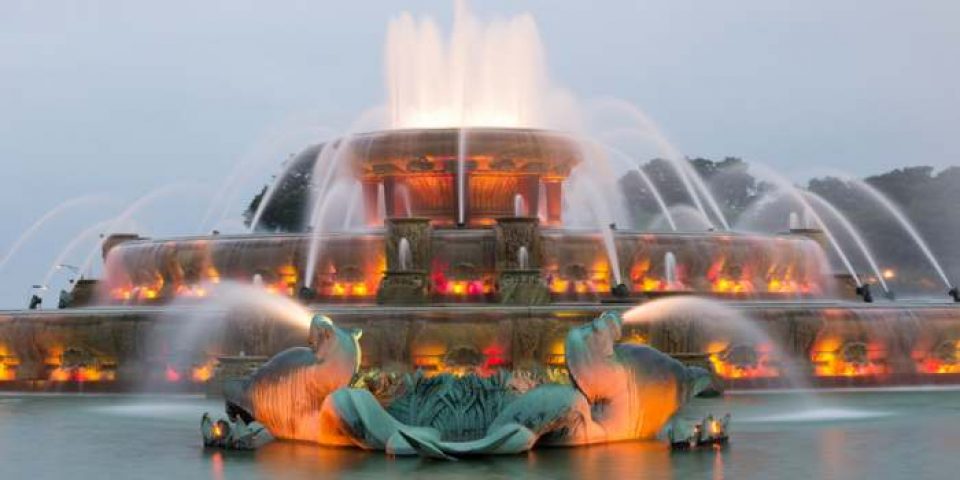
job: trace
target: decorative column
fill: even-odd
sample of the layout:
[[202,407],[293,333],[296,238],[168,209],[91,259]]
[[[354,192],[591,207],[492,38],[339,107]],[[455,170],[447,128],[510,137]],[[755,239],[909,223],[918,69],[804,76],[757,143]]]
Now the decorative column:
[[526,216],[538,217],[539,213],[540,187],[540,177],[537,175],[527,175],[520,178],[520,190],[525,202],[527,209]]
[[543,181],[545,187],[546,197],[547,224],[551,225],[559,225],[562,220],[562,179],[544,178]]
[[379,196],[380,182],[376,179],[364,179],[362,182],[362,191],[364,200],[365,212],[365,223],[368,225],[372,225],[377,224],[380,219],[378,210],[379,206]]
[[384,193],[385,212],[384,212],[386,219],[396,216],[396,199],[395,197],[397,189],[397,180],[395,176],[389,175],[383,177]]
[[[426,302],[429,289],[427,274],[432,258],[432,229],[429,218],[390,218],[385,221],[387,229],[385,238],[386,260],[386,271],[377,293],[377,302],[383,304],[417,304]],[[401,261],[401,255],[409,257]]]
[[530,305],[550,303],[549,290],[541,275],[542,251],[538,217],[506,217],[498,219],[495,227],[496,241],[496,268],[498,275],[498,295],[501,303]]

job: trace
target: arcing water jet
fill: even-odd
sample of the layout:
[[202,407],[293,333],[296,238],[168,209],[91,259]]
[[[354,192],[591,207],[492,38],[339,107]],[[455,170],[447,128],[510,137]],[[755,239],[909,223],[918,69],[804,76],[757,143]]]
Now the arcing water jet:
[[12,257],[22,246],[22,245],[47,223],[65,212],[82,205],[104,201],[108,196],[100,194],[90,194],[66,200],[57,205],[46,212],[25,230],[21,234],[13,243],[4,256],[0,260],[0,272]]
[[871,268],[884,291],[888,296],[892,294],[887,285],[883,275],[877,264],[873,254],[862,237],[859,232],[846,217],[846,216],[830,203],[818,195],[812,192],[806,191],[803,194],[808,198],[812,199],[819,205],[826,209],[832,216],[838,220],[850,236],[852,237]]

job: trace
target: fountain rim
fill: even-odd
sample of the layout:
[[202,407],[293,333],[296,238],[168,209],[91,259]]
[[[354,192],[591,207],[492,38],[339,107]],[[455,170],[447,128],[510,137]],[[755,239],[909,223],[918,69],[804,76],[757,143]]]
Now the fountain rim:
[[[551,314],[561,317],[582,313],[597,314],[607,311],[623,311],[648,302],[647,299],[628,303],[571,302],[559,302],[541,306],[519,306],[478,303],[440,303],[429,305],[381,305],[374,303],[345,304],[316,302],[303,303],[304,307],[315,313],[321,313],[336,317],[360,316],[374,312],[391,313],[398,315],[422,314],[428,316],[454,313],[494,317],[501,314],[524,313],[532,315]],[[802,301],[769,299],[762,300],[698,296],[717,301],[730,308],[747,312],[768,309],[780,309],[786,311],[806,310],[829,311],[849,309],[860,311],[879,311],[930,310],[952,312],[960,310],[960,306],[954,302],[925,297],[913,298],[903,302],[867,304],[857,300],[833,299],[807,300]],[[134,322],[139,320],[124,317],[130,313],[171,313],[195,311],[195,306],[190,304],[173,305],[117,305],[38,310],[12,309],[0,311],[0,324],[17,321],[17,317],[47,317],[49,322],[77,321],[80,316],[85,322],[94,323],[102,321],[92,316],[101,315],[112,315]]]
[[[784,239],[813,241],[802,235],[790,232],[768,233],[760,233],[733,231],[675,231],[628,229],[618,229],[612,233],[617,237],[648,237],[673,238],[690,238],[694,237],[718,239],[730,238],[743,239]],[[243,232],[239,233],[230,233],[153,237],[142,237],[125,241],[121,245],[162,243],[213,240],[211,241],[223,240],[240,241],[249,239],[258,240],[264,239],[311,238],[312,232]],[[540,225],[542,236],[558,237],[568,234],[583,237],[602,235],[596,228],[590,227],[556,226]],[[386,235],[387,231],[385,227],[376,226],[361,230],[322,233],[321,238],[347,238],[351,239],[378,238]],[[465,236],[481,235],[487,232],[493,233],[495,225],[485,225],[465,229],[452,226],[432,226],[434,231],[444,235]]]
[[532,135],[547,137],[558,137],[579,144],[587,136],[573,131],[530,127],[478,126],[465,127],[458,126],[448,127],[420,127],[386,128],[338,135],[322,140],[309,143],[301,149],[301,153],[329,145],[338,146],[344,142],[354,143],[379,137],[413,135],[419,134],[424,135],[449,135],[455,139],[463,132],[482,134],[501,134],[517,136]]
[[423,171],[421,166],[409,165],[402,162],[427,159],[431,161],[455,162],[461,155],[463,138],[467,138],[469,156],[485,157],[491,160],[511,160],[519,163],[506,169],[521,172],[513,167],[541,164],[530,173],[538,171],[543,174],[565,178],[573,167],[583,162],[588,147],[585,136],[569,131],[522,127],[477,126],[473,127],[401,128],[376,130],[346,134],[303,147],[299,155],[316,155],[327,146],[344,150],[345,164],[353,166],[361,176],[381,176],[385,174],[413,174],[436,170],[436,165]]
[[384,135],[407,135],[420,133],[425,134],[449,134],[455,136],[463,131],[475,133],[487,133],[534,134],[561,136],[575,139],[582,136],[571,131],[554,129],[531,127],[491,126],[458,126],[436,127],[418,127],[386,128],[343,135],[336,137],[330,141],[352,140]]

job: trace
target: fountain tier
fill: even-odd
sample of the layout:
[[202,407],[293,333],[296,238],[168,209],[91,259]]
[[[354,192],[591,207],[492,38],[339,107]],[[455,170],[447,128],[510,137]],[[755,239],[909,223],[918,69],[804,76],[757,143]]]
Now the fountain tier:
[[[679,234],[616,231],[615,238],[625,280],[635,296],[675,293],[701,294],[740,298],[822,298],[832,292],[834,281],[817,243],[802,236],[761,236],[726,233]],[[514,219],[502,219],[496,228],[458,229],[434,229],[429,232],[430,257],[419,260],[418,269],[427,275],[429,299],[440,302],[461,301],[498,302],[498,277],[508,270],[532,270],[548,287],[554,301],[598,301],[608,296],[613,278],[602,241],[596,232],[555,228],[537,229],[535,219],[526,219],[533,229],[528,241],[496,233],[505,225],[519,223]],[[110,250],[101,291],[108,304],[159,304],[178,298],[205,297],[205,283],[226,280],[251,283],[256,276],[267,289],[292,297],[305,285],[302,276],[308,234],[285,234],[128,241]],[[389,270],[386,244],[390,236],[381,230],[360,234],[331,234],[323,237],[324,248],[312,283],[317,301],[371,303]],[[525,247],[527,266],[519,265],[519,247]],[[407,241],[408,249],[417,246],[417,241]],[[502,250],[502,260],[498,263],[498,249]]]
[[[343,149],[345,159],[353,168],[363,187],[368,223],[375,224],[382,221],[376,210],[378,190],[382,184],[387,217],[410,216],[429,218],[436,226],[457,223],[459,210],[464,211],[464,220],[472,225],[491,225],[496,218],[514,215],[516,196],[519,195],[529,212],[539,212],[540,188],[545,190],[545,221],[550,224],[560,224],[562,183],[582,158],[581,146],[575,137],[557,132],[528,129],[472,128],[468,129],[434,129],[396,130],[360,134],[337,141],[332,148]],[[464,195],[457,195],[462,188]]]
[[[960,337],[958,309],[950,304],[888,303],[871,307],[838,299],[853,286],[840,284],[825,258],[823,233],[809,227],[774,236],[725,232],[646,232],[604,225],[603,231],[564,225],[564,185],[576,166],[586,161],[580,143],[570,135],[542,130],[473,128],[387,131],[356,135],[306,149],[286,171],[307,172],[280,179],[274,201],[299,201],[298,208],[309,214],[306,198],[288,195],[284,184],[299,181],[290,191],[301,192],[318,183],[309,177],[317,161],[334,159],[345,180],[361,188],[367,226],[352,230],[316,228],[310,231],[152,239],[120,234],[104,240],[105,274],[91,303],[82,304],[80,294],[63,310],[0,313],[0,386],[57,388],[65,382],[124,385],[156,378],[162,385],[208,380],[216,358],[266,357],[303,341],[303,333],[248,305],[233,305],[217,295],[225,284],[243,283],[248,291],[296,306],[294,299],[345,327],[360,327],[367,333],[360,339],[365,369],[477,372],[492,367],[531,371],[563,365],[562,339],[571,326],[585,323],[606,309],[619,310],[663,296],[698,295],[723,301],[764,330],[769,341],[730,334],[729,325],[698,308],[671,313],[661,325],[629,326],[625,341],[648,343],[679,358],[709,367],[731,385],[777,385],[798,375],[822,382],[897,382],[955,378]],[[211,304],[227,324],[214,323],[217,334],[191,335],[188,343],[175,332],[203,326]],[[328,210],[341,207],[321,192],[314,192]],[[263,219],[291,205],[266,204]]]

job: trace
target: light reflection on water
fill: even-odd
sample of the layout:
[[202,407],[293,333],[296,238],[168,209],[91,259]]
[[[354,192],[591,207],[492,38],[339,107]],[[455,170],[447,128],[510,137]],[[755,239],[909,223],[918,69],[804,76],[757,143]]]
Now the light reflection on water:
[[820,422],[844,420],[860,420],[888,416],[892,414],[890,412],[870,411],[836,408],[810,408],[768,415],[753,416],[748,414],[738,419],[738,423],[749,422],[759,423]]
[[721,399],[698,399],[683,416],[694,418],[706,412],[733,413],[732,443],[724,449],[674,454],[659,442],[631,442],[575,449],[542,449],[520,456],[476,458],[453,463],[389,457],[377,452],[327,448],[301,443],[272,442],[255,452],[204,451],[199,445],[199,417],[203,411],[221,411],[219,402],[196,397],[62,396],[0,396],[0,478],[85,478],[94,477],[131,478],[347,478],[598,478],[606,480],[625,478],[678,479],[699,478],[731,479],[752,478],[955,478],[960,464],[960,391],[843,392],[821,395],[819,405],[811,409],[792,394],[731,395]]

